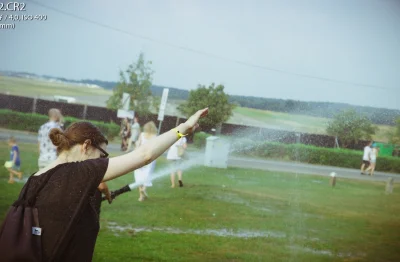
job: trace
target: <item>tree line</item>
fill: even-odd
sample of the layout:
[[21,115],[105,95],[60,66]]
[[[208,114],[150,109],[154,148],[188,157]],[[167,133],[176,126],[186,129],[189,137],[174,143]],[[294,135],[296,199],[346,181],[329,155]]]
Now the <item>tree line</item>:
[[[333,118],[339,113],[345,110],[353,110],[358,114],[362,115],[375,124],[392,125],[396,125],[396,119],[400,114],[400,110],[351,105],[343,103],[321,102],[312,102],[247,96],[233,95],[229,97],[229,102],[238,106],[271,111],[281,112],[327,118]],[[122,90],[129,93],[132,91],[132,104],[144,108],[148,106],[158,107],[159,100],[165,87],[152,84],[152,72],[150,68],[151,61],[145,62],[143,54],[140,54],[137,62],[130,65],[128,69],[120,72],[120,81],[116,82],[95,80],[86,79],[82,80],[70,80],[63,78],[58,78],[47,76],[42,77],[60,80],[65,82],[97,85],[106,89],[113,90],[119,89],[118,95],[111,98],[117,100],[108,104],[108,108],[118,108],[119,97],[122,97]],[[169,99],[178,100],[188,100],[190,95],[190,91],[169,87]],[[11,76],[34,75],[27,73],[7,73]],[[133,78],[134,83],[128,83],[133,72],[135,78]],[[146,97],[152,97],[152,101],[142,100]],[[147,77],[146,81],[140,83],[142,77]],[[143,90],[139,92],[140,87]]]
[[[328,117],[332,118],[326,128],[327,133],[340,139],[345,147],[360,140],[371,140],[373,135],[378,131],[378,127],[374,125],[370,118],[374,118],[376,122],[387,124],[397,124],[396,131],[386,134],[392,143],[399,143],[400,139],[400,121],[399,114],[393,114],[397,110],[381,109],[376,109],[368,107],[354,107],[349,105],[336,103],[312,102],[305,102],[290,100],[235,96],[230,96],[224,92],[224,85],[212,83],[209,85],[198,85],[197,89],[191,90],[186,97],[186,93],[178,89],[170,89],[170,99],[183,99],[186,101],[178,107],[178,110],[187,117],[193,114],[200,108],[209,107],[209,113],[207,118],[201,120],[200,124],[210,127],[218,128],[221,124],[225,122],[232,116],[234,108],[239,105],[244,106],[267,110],[291,113],[308,114],[316,116]],[[113,88],[113,94],[107,102],[107,107],[113,109],[122,108],[121,99],[124,92],[131,94],[131,109],[135,110],[139,115],[146,115],[150,113],[149,107],[155,101],[154,96],[160,96],[162,91],[162,87],[158,88],[152,85],[152,78],[153,72],[150,67],[151,61],[145,62],[143,53],[141,53],[136,63],[131,64],[126,71],[120,71],[120,80],[117,85]],[[393,118],[387,118],[385,123],[380,119],[385,112]],[[371,114],[367,116],[368,111]]]
[[[374,124],[391,125],[396,125],[396,119],[400,114],[400,110],[378,108],[363,106],[357,106],[343,103],[323,102],[311,102],[292,100],[279,99],[247,96],[230,95],[229,100],[230,102],[242,107],[279,112],[283,112],[293,114],[307,115],[316,117],[333,118],[338,113],[344,110],[353,110],[359,114],[362,114]],[[188,100],[190,92],[186,90],[170,87],[169,88],[169,99],[180,100]],[[81,80],[80,83],[94,84],[111,90],[117,86],[118,82],[110,82],[95,80]],[[161,98],[163,90],[166,87],[155,85],[151,85],[150,90],[153,96]]]

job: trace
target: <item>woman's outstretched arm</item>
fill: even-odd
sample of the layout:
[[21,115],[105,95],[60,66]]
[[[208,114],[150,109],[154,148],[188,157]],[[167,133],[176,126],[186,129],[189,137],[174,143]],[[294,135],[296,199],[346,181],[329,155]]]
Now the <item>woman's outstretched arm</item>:
[[[159,136],[158,136],[131,152],[117,157],[110,158],[107,170],[105,175],[103,181],[111,180],[128,173],[134,170],[152,162],[161,155],[179,139],[177,132],[173,130],[171,130]],[[198,111],[193,115],[184,123],[179,125],[176,129],[182,134],[187,134],[193,132],[198,125],[199,119],[206,116],[208,112],[208,108],[206,108]]]

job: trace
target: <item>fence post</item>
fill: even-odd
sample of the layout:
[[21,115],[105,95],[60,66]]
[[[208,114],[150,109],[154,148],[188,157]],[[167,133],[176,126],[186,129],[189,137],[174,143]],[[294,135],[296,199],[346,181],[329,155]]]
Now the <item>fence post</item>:
[[335,172],[331,172],[330,175],[330,185],[333,187],[335,187],[336,183],[336,174]]
[[85,119],[86,119],[87,115],[87,105],[85,104],[84,106],[82,118]]
[[338,138],[339,137],[335,136],[335,143],[334,148],[340,148],[338,140]]
[[296,133],[296,144],[300,144],[301,142],[301,133]]
[[36,109],[37,99],[36,96],[33,100],[32,111],[32,113],[36,113]]
[[393,177],[389,177],[386,183],[385,192],[387,194],[391,194],[393,193],[393,189],[394,179]]

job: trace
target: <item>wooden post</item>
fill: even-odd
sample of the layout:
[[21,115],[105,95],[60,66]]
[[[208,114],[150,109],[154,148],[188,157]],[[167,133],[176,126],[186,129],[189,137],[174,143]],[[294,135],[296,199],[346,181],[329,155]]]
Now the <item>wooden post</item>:
[[87,105],[85,104],[84,106],[82,118],[85,119],[86,119],[87,115]]
[[340,148],[338,140],[338,138],[336,135],[335,139],[335,143],[334,148]]
[[388,194],[392,194],[393,190],[394,179],[393,177],[389,177],[386,183],[385,193]]
[[179,124],[179,122],[180,118],[178,116],[176,120],[176,125],[174,126],[178,126]]
[[36,111],[37,98],[35,97],[33,101],[32,109],[32,113],[35,113]]
[[216,135],[220,135],[222,131],[222,123],[220,123],[216,125]]
[[330,175],[331,179],[330,177],[330,185],[333,187],[335,187],[336,183],[336,173],[334,172],[333,171]]
[[296,133],[296,144],[300,144],[301,142],[301,134],[300,133]]

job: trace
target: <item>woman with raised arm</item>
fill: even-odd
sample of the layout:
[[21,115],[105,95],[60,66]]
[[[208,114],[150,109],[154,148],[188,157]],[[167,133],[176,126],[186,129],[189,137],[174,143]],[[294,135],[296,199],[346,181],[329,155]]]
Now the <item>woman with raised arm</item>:
[[[32,232],[32,234],[41,232],[41,251],[42,261],[91,261],[99,228],[99,212],[101,200],[101,191],[106,192],[102,183],[120,177],[152,162],[161,155],[182,136],[194,131],[200,118],[206,116],[208,112],[208,108],[197,111],[184,123],[173,129],[148,141],[134,151],[120,156],[109,158],[106,149],[108,141],[98,128],[89,122],[78,122],[71,125],[64,131],[57,129],[51,130],[50,137],[58,151],[58,158],[48,166],[32,175],[21,191],[19,199],[13,205],[17,205],[28,198],[27,205],[36,207],[38,211],[39,222],[41,231]],[[17,241],[10,241],[7,247],[11,250],[16,249],[22,238]],[[109,193],[108,200],[112,201]]]

